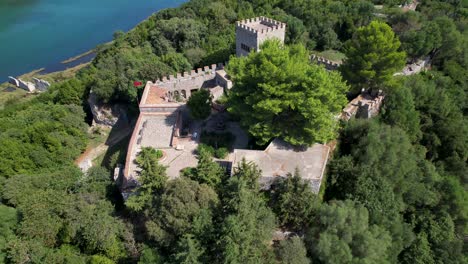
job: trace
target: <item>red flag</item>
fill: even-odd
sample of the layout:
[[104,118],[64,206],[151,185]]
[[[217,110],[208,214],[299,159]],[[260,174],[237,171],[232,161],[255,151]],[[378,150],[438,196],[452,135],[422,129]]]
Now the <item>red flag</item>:
[[134,81],[134,86],[137,87],[142,85],[142,82],[136,81]]

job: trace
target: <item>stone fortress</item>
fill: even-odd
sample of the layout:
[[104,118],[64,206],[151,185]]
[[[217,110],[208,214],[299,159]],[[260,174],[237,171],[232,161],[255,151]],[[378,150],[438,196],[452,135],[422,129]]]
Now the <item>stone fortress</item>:
[[[226,73],[223,64],[214,64],[188,72],[166,76],[153,82],[147,82],[139,105],[140,114],[129,143],[123,176],[118,181],[125,199],[131,194],[133,189],[139,185],[138,179],[140,169],[135,162],[136,157],[143,147],[152,147],[163,151],[163,156],[159,162],[167,167],[167,175],[172,179],[178,177],[182,169],[196,166],[198,162],[196,152],[203,127],[201,123],[207,123],[211,118],[202,122],[196,122],[191,119],[187,111],[186,102],[192,93],[201,89],[207,89],[215,100],[222,96],[225,92],[232,88],[233,84]],[[226,130],[236,135],[236,141],[233,146],[234,150],[225,160],[219,161],[228,171],[232,171],[242,159],[256,163],[262,171],[260,182],[264,188],[268,188],[276,177],[284,177],[298,168],[303,179],[309,182],[313,191],[318,193],[331,148],[323,144],[315,144],[310,147],[301,148],[295,147],[279,139],[275,139],[265,150],[246,150],[248,138],[237,123],[226,127]],[[286,28],[286,24],[264,17],[258,17],[240,21],[236,23],[236,56],[245,56],[250,52],[258,51],[262,43],[266,40],[275,38],[284,43]],[[311,59],[323,64],[328,69],[335,69],[338,65],[312,56]]]

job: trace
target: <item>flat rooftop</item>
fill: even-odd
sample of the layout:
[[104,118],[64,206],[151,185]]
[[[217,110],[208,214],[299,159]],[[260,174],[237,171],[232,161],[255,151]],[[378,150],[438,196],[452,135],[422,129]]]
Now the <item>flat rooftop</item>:
[[279,139],[275,139],[264,151],[234,149],[233,167],[237,167],[237,164],[244,158],[249,161],[256,163],[262,171],[262,179],[260,180],[262,184],[271,184],[275,177],[285,177],[289,173],[294,174],[297,167],[302,179],[309,181],[312,189],[315,193],[319,192],[321,182],[327,162],[330,149],[327,145],[316,144],[306,149],[300,149],[292,147],[291,145]]
[[158,85],[150,85],[148,89],[149,89],[147,96],[143,98],[144,100],[143,104],[148,105],[161,104],[166,102],[165,97],[166,97],[167,89],[162,88],[157,86]]

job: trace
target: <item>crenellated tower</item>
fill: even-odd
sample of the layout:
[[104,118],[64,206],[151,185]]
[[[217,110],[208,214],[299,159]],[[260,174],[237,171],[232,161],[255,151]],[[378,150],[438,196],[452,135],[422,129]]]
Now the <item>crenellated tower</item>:
[[236,22],[236,56],[244,56],[248,55],[250,51],[258,51],[261,45],[265,40],[274,38],[279,39],[283,44],[285,39],[286,24],[269,18],[263,17],[258,17],[244,20]]

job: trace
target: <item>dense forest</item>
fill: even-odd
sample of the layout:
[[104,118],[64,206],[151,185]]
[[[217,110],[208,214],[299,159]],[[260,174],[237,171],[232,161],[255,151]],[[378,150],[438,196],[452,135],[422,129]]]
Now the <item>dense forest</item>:
[[[246,1],[242,0],[192,0],[178,8],[161,10],[127,33],[115,32],[113,43],[99,46],[96,58],[74,78],[54,85],[46,92],[27,102],[8,104],[0,114],[0,263],[312,263],[468,263],[466,240],[468,233],[467,161],[468,157],[467,89],[468,49],[467,19],[468,7],[465,0],[446,1],[420,0],[416,11],[405,11],[397,6],[408,1],[388,0],[283,0]],[[235,21],[262,15],[287,23],[285,63],[300,61],[303,70],[299,74],[314,73],[317,80],[323,80],[323,86],[335,87],[330,112],[343,105],[347,89],[352,94],[363,88],[384,90],[386,97],[380,116],[369,120],[351,120],[325,131],[316,129],[330,125],[319,119],[316,127],[301,128],[287,136],[299,144],[306,140],[328,140],[337,136],[337,147],[329,163],[320,195],[315,195],[294,171],[290,177],[278,180],[269,191],[261,191],[258,185],[259,169],[255,164],[242,162],[232,177],[228,177],[207,151],[200,151],[198,167],[185,170],[179,179],[167,181],[166,168],[157,162],[159,153],[151,149],[142,150],[137,159],[142,171],[139,192],[124,204],[111,177],[112,166],[93,167],[85,175],[72,163],[86,147],[89,138],[86,99],[91,90],[105,103],[123,102],[135,108],[141,89],[135,89],[133,81],[144,81],[214,63],[228,61],[235,52]],[[309,66],[296,56],[331,49],[344,53],[347,57],[338,72],[330,73],[315,65]],[[393,72],[405,64],[430,55],[432,70],[411,76],[393,76]],[[251,57],[235,62],[229,70],[242,81],[242,68],[255,63]],[[242,92],[230,98],[230,109],[249,106],[240,104]],[[293,232],[291,237],[278,242],[271,239],[279,231]],[[272,130],[270,135],[254,129],[248,132],[265,135],[265,141],[283,131]],[[261,57],[264,62],[274,57],[279,47],[271,44],[272,56]],[[288,117],[283,117],[275,126],[287,125]],[[322,90],[314,95],[322,98],[327,92]],[[291,68],[286,73],[298,74]]]

